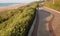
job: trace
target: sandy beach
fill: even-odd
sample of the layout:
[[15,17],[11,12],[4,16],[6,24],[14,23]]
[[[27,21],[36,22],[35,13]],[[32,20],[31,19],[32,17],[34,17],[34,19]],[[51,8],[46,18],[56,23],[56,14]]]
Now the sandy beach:
[[3,7],[0,7],[0,11],[10,10],[11,9],[15,9],[19,7],[29,5],[27,4],[16,4],[14,5],[7,6]]

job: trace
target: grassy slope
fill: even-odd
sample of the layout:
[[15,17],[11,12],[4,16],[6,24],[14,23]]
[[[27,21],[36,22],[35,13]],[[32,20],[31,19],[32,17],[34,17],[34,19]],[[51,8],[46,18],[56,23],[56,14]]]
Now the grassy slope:
[[55,9],[59,11],[60,11],[60,0],[54,0],[55,4],[52,3],[52,0],[45,2],[45,6]]
[[[31,24],[32,24],[35,14],[35,9],[37,4],[35,3],[31,4],[30,5],[21,7],[15,10],[14,11],[18,12],[11,17],[9,16],[9,19],[1,23],[0,24],[0,36],[25,36],[27,33],[29,29]],[[13,13],[9,14],[11,15]],[[7,12],[9,12],[8,10]],[[20,11],[22,12],[19,12]]]

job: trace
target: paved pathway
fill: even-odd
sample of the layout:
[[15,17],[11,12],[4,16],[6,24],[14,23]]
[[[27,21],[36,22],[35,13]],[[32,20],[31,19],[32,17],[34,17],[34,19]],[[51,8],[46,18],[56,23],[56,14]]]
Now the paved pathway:
[[52,11],[47,8],[44,9],[50,11],[50,13],[54,14],[54,18],[52,22],[51,21],[51,25],[53,29],[55,35],[53,36],[60,36],[60,13],[55,11]]
[[[41,9],[37,10],[36,14],[37,12],[36,16],[37,15],[35,24],[36,24],[34,28],[34,30],[32,34],[32,36],[60,36],[60,14],[50,10],[46,8]],[[48,13],[48,11],[49,11],[49,12]]]
[[42,10],[37,10],[36,14],[37,12],[36,16],[37,14],[37,18],[35,19],[37,19],[35,23],[36,24],[34,30],[32,34],[32,36],[50,36],[48,25],[50,20],[52,19],[53,15],[49,12]]

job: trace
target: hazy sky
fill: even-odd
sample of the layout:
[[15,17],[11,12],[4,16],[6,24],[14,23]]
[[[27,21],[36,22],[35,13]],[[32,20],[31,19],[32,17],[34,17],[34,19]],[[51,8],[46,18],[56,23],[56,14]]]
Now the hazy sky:
[[0,0],[0,3],[28,3],[34,1],[39,1],[37,0]]

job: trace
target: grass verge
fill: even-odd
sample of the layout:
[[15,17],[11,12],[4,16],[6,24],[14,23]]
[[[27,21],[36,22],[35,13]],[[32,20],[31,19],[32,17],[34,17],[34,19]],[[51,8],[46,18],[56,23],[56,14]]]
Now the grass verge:
[[60,0],[54,0],[54,4],[53,5],[53,0],[49,0],[45,2],[45,6],[46,6],[50,8],[60,11]]

